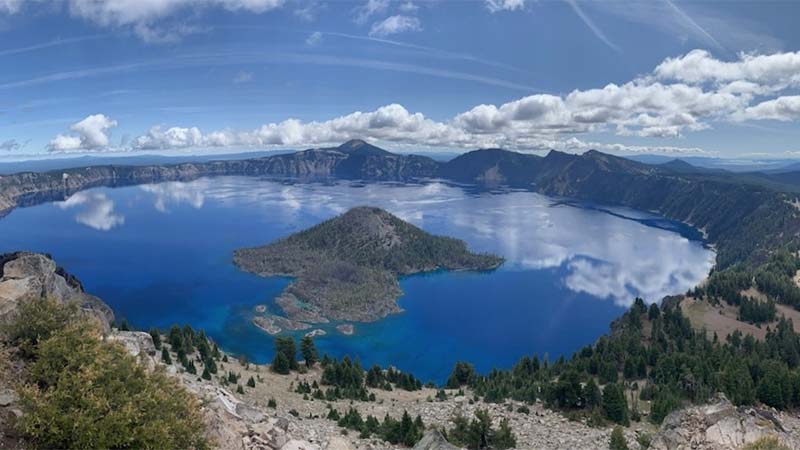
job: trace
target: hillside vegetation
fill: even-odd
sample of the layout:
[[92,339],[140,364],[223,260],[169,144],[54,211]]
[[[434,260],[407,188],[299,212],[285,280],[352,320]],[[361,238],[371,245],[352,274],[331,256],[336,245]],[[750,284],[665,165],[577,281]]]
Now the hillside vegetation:
[[197,400],[163,371],[149,372],[119,345],[103,341],[95,322],[80,314],[74,304],[63,305],[51,300],[38,298],[21,301],[18,311],[2,327],[3,340],[23,366],[19,381],[20,407],[24,413],[16,424],[27,444],[34,448],[50,449],[125,448],[158,449],[202,449],[211,447],[205,436],[205,427]]

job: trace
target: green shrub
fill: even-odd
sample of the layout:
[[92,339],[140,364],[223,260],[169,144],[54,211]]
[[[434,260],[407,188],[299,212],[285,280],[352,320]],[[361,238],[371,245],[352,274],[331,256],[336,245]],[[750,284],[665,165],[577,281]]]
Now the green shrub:
[[609,446],[609,450],[629,450],[627,443],[624,436],[622,428],[620,426],[616,426],[613,430],[611,434]]
[[19,355],[26,359],[33,358],[39,342],[48,339],[54,331],[63,329],[78,318],[78,307],[75,303],[61,304],[52,299],[40,298],[31,298],[29,299],[20,299],[18,305],[16,313],[0,327],[5,341],[10,345],[18,347]]
[[123,448],[202,449],[210,447],[204,436],[204,423],[196,400],[175,381],[160,371],[149,373],[118,345],[101,341],[96,330],[83,322],[72,324],[61,330],[50,333],[49,338],[40,341],[35,351],[36,359],[30,366],[28,383],[21,389],[20,401],[24,414],[18,422],[19,429],[34,447],[68,449],[105,448]]

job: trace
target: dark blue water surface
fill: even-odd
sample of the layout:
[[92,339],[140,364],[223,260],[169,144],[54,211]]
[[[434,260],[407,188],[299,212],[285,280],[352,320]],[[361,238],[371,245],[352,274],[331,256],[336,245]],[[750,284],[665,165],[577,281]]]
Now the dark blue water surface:
[[185,183],[175,182],[113,189],[99,188],[77,193],[65,201],[18,209],[0,221],[0,251],[31,250],[51,253],[57,262],[82,280],[87,290],[105,300],[120,317],[141,329],[187,323],[206,330],[224,349],[263,363],[272,358],[272,337],[251,325],[255,305],[265,304],[274,309],[273,298],[292,280],[281,278],[261,278],[238,271],[231,263],[232,251],[238,247],[259,245],[290,234],[359,205],[380,206],[430,232],[462,238],[475,250],[495,252],[508,260],[502,268],[492,273],[437,273],[413,276],[401,280],[403,313],[369,324],[357,323],[355,336],[341,336],[330,323],[327,336],[315,338],[320,351],[336,356],[351,355],[366,364],[394,365],[426,380],[443,381],[457,359],[472,361],[480,371],[509,367],[524,354],[567,355],[597,338],[637,295],[654,302],[665,295],[682,292],[703,279],[713,263],[713,254],[684,227],[644,213],[620,209],[583,208],[524,191],[474,192],[440,183],[414,185],[334,183],[293,184],[246,177],[219,177]]

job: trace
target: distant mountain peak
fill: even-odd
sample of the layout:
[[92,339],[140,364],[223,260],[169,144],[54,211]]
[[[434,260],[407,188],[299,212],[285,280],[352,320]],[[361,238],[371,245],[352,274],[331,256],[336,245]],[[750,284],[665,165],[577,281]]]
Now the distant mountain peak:
[[336,148],[338,151],[349,154],[379,155],[391,155],[392,153],[385,150],[360,139],[353,139],[344,143]]
[[358,149],[357,148],[365,145],[369,145],[367,142],[361,139],[351,139],[340,145],[340,148]]

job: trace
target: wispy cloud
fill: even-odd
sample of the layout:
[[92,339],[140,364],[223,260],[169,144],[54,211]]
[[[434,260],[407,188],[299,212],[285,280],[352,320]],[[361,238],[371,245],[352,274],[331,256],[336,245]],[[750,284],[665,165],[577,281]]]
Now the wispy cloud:
[[306,45],[310,47],[313,47],[321,43],[321,42],[323,38],[323,34],[319,31],[315,31],[308,36],[305,41]]
[[421,31],[422,29],[419,19],[415,17],[402,15],[395,15],[389,17],[382,21],[374,23],[370,31],[370,36],[383,37],[395,34],[412,31]]
[[253,81],[254,77],[254,73],[247,71],[242,71],[238,73],[237,73],[233,80],[232,80],[234,84],[238,84],[247,83]]
[[354,21],[358,24],[363,24],[370,20],[373,16],[381,14],[387,11],[390,3],[389,0],[368,0],[363,4],[355,9],[355,14]]
[[429,56],[447,59],[454,59],[472,62],[484,65],[513,71],[531,75],[528,71],[505,63],[479,58],[469,54],[448,51],[428,46],[424,46],[380,37],[372,36],[355,35],[346,33],[325,31],[320,33],[325,35],[354,40],[358,40],[372,42],[420,51]]
[[592,20],[582,9],[578,4],[576,0],[565,0],[576,14],[592,32],[595,36],[611,49],[621,54],[621,49],[608,38],[605,34]]
[[218,67],[222,65],[234,65],[258,62],[277,64],[304,64],[355,67],[432,76],[440,78],[471,81],[483,84],[530,92],[542,91],[532,86],[493,77],[464,72],[406,63],[323,54],[279,53],[226,53],[221,54],[213,53],[183,55],[170,58],[114,66],[98,67],[60,72],[0,84],[0,90],[23,88],[57,82],[100,77],[121,72],[129,73],[146,70],[175,70],[196,67]]
[[664,0],[665,3],[690,27],[697,31],[700,35],[705,37],[706,40],[718,49],[725,50],[725,48],[705,29],[701,26],[682,9],[677,6],[672,0]]
[[50,48],[68,45],[101,39],[105,35],[90,35],[88,36],[84,36],[71,38],[57,39],[27,46],[0,50],[0,56],[6,56],[27,53]]

